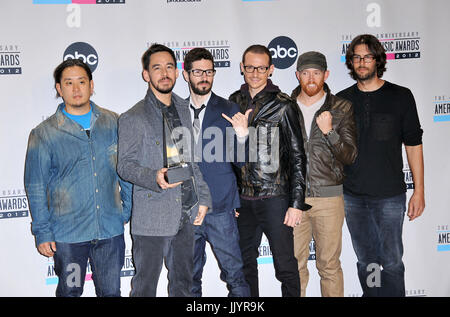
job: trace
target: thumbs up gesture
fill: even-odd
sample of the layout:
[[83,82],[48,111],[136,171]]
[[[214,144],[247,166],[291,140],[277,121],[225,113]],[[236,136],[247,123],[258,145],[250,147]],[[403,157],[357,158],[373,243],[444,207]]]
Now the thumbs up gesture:
[[232,118],[229,117],[223,113],[222,112],[222,117],[224,118],[231,123],[238,137],[245,137],[249,134],[248,125],[248,121],[249,115],[252,110],[253,109],[249,109],[243,115],[241,112],[237,112]]

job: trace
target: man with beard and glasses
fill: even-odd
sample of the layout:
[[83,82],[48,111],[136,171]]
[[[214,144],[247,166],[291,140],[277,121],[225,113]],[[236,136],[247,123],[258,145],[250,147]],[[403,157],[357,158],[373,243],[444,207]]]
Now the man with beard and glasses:
[[356,135],[352,104],[344,99],[334,96],[325,82],[329,75],[325,55],[312,51],[301,54],[298,59],[296,76],[300,84],[292,93],[291,97],[297,100],[300,110],[300,121],[307,160],[306,175],[306,203],[312,205],[311,209],[303,214],[301,224],[294,228],[294,248],[299,270],[301,290],[301,296],[305,296],[309,277],[308,267],[309,247],[312,237],[315,242],[316,264],[321,280],[321,294],[325,297],[344,297],[344,285],[342,267],[339,259],[342,247],[342,229],[344,218],[343,181],[344,177],[343,167],[354,162],[356,155]]
[[[411,222],[422,214],[425,206],[424,197],[424,174],[422,140],[422,132],[413,95],[409,89],[381,79],[386,69],[386,55],[383,47],[376,37],[365,33],[353,39],[346,53],[346,64],[352,77],[357,83],[337,94],[353,103],[358,139],[358,156],[353,164],[344,167],[344,195],[346,219],[357,258],[358,275],[364,296],[405,296],[402,230],[406,205],[406,187],[403,171],[402,144],[404,144],[407,158],[414,179],[414,191],[409,201],[407,214]],[[381,270],[379,283],[372,283],[368,276],[373,273],[374,269]]]
[[242,270],[243,263],[239,246],[239,238],[234,209],[240,207],[240,203],[235,176],[232,163],[241,166],[245,163],[238,164],[234,158],[231,162],[226,157],[235,158],[234,133],[230,135],[230,129],[234,128],[239,142],[244,143],[248,134],[248,113],[244,115],[240,113],[239,106],[215,94],[211,91],[216,71],[212,54],[206,48],[194,48],[185,56],[183,76],[189,85],[191,121],[194,129],[196,159],[205,181],[208,185],[212,196],[212,210],[205,217],[202,225],[195,227],[194,267],[192,296],[202,297],[202,274],[206,259],[205,246],[208,241],[218,262],[221,273],[220,278],[226,282],[230,297],[246,297],[250,295],[249,288]]
[[[151,297],[156,296],[157,285],[164,260],[168,271],[168,295],[179,297],[191,296],[193,264],[194,238],[194,226],[201,225],[207,211],[211,206],[211,198],[208,186],[204,181],[198,166],[192,159],[193,154],[192,125],[190,120],[189,103],[172,92],[179,73],[173,51],[168,47],[155,43],[143,54],[142,61],[143,69],[142,76],[149,86],[145,98],[119,117],[118,173],[125,179],[134,184],[131,229],[133,241],[133,261],[136,271],[131,282],[131,296],[136,297],[140,296]],[[182,167],[188,176],[181,181],[170,183],[167,175],[169,161]]]

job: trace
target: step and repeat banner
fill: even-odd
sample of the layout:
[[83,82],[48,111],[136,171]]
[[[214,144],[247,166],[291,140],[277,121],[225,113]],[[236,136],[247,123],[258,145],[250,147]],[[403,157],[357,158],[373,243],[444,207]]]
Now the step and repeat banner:
[[[251,44],[264,44],[270,48],[276,69],[272,79],[284,92],[289,93],[298,85],[295,75],[295,63],[299,54],[312,50],[320,51],[327,56],[330,74],[327,82],[334,94],[353,84],[344,63],[346,49],[353,38],[360,33],[370,33],[378,37],[386,49],[388,58],[385,79],[411,89],[415,97],[424,135],[426,209],[422,217],[412,222],[405,218],[404,233],[407,296],[450,296],[450,196],[448,192],[450,185],[450,43],[449,0],[443,0],[160,0],[1,0],[0,5],[0,258],[0,296],[54,296],[57,281],[52,260],[38,254],[31,231],[31,217],[23,182],[24,163],[29,131],[55,112],[58,103],[52,75],[54,68],[65,58],[82,58],[94,69],[95,94],[91,98],[99,105],[121,114],[145,96],[147,85],[141,77],[140,55],[154,42],[165,44],[174,50],[180,69],[186,52],[195,47],[205,47],[214,54],[217,70],[213,91],[226,98],[244,82],[238,66],[244,50]],[[261,296],[281,296],[280,284],[275,278],[270,248],[265,236],[260,246],[259,271]],[[345,296],[361,296],[362,292],[357,277],[356,260],[348,231],[344,223],[342,261],[345,283]],[[204,272],[204,296],[227,296],[226,286],[220,279],[218,265],[210,248]],[[122,296],[129,296],[131,278],[134,273],[131,255],[132,245],[127,224],[126,229],[126,256],[122,274]],[[320,296],[319,278],[315,266],[314,241],[310,245],[310,280],[306,296]],[[163,268],[158,289],[158,296],[167,296],[167,271]],[[83,296],[95,296],[91,273],[88,269]],[[404,155],[404,173],[410,198],[413,186],[411,173]],[[188,96],[187,84],[180,75],[174,91],[184,97]]]

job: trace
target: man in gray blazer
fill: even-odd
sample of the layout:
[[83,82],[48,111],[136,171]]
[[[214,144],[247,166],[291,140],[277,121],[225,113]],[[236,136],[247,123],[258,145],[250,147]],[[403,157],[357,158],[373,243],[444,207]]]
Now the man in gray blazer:
[[[193,162],[193,142],[189,106],[189,102],[171,92],[179,75],[174,54],[170,48],[159,44],[153,44],[143,55],[142,60],[143,68],[142,77],[150,85],[145,98],[119,117],[118,173],[124,179],[134,184],[131,223],[131,231],[133,242],[133,259],[136,272],[131,283],[131,296],[156,296],[157,286],[164,259],[168,272],[168,295],[178,297],[191,296],[193,263],[194,235],[193,225],[201,225],[208,209],[212,204],[209,190],[196,163]],[[175,151],[174,159],[183,164],[191,176],[185,180],[173,183],[168,182],[165,156],[170,158]],[[184,133],[176,133],[180,128]]]

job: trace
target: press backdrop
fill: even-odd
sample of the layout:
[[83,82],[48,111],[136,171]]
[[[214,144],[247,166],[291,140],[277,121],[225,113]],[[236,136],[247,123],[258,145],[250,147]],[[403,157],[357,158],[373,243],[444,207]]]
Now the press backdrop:
[[[449,184],[450,86],[450,22],[448,18],[450,2],[446,0],[264,0],[25,0],[1,0],[0,5],[0,291],[0,296],[54,296],[57,281],[52,260],[37,254],[30,228],[31,219],[23,183],[24,160],[29,131],[54,112],[60,100],[56,99],[52,74],[55,67],[65,58],[84,58],[94,70],[95,93],[92,98],[97,104],[120,113],[124,112],[145,96],[147,86],[141,77],[140,57],[153,41],[164,44],[174,49],[181,69],[184,54],[193,47],[200,46],[212,50],[216,60],[215,93],[226,98],[244,82],[238,67],[242,52],[251,44],[259,43],[270,47],[276,68],[272,80],[287,94],[297,85],[295,74],[295,60],[303,51],[316,50],[326,54],[331,74],[327,82],[335,93],[353,84],[343,61],[345,50],[352,38],[361,33],[372,33],[382,41],[389,55],[385,79],[410,88],[415,96],[419,115],[424,132],[425,182],[426,208],[423,216],[411,223],[405,217],[404,230],[404,260],[406,267],[406,287],[408,296],[450,296],[450,290],[450,206]],[[259,257],[260,291],[261,296],[281,296],[280,285],[274,276],[273,263],[267,240],[263,239]],[[345,296],[360,296],[362,292],[357,278],[356,261],[347,229],[344,224],[342,262],[345,284]],[[226,286],[220,279],[216,261],[208,247],[208,259],[204,272],[204,296],[227,296]],[[127,224],[126,229],[126,255],[122,281],[122,294],[128,297],[133,269],[131,259],[131,241]],[[307,296],[320,296],[319,280],[315,266],[313,241],[309,265],[311,273]],[[161,275],[157,296],[167,296],[167,276],[165,268]],[[179,96],[188,97],[187,85],[180,75],[174,90]],[[405,158],[404,172],[410,198],[412,191],[412,177]],[[88,271],[84,296],[94,296],[93,282]]]

